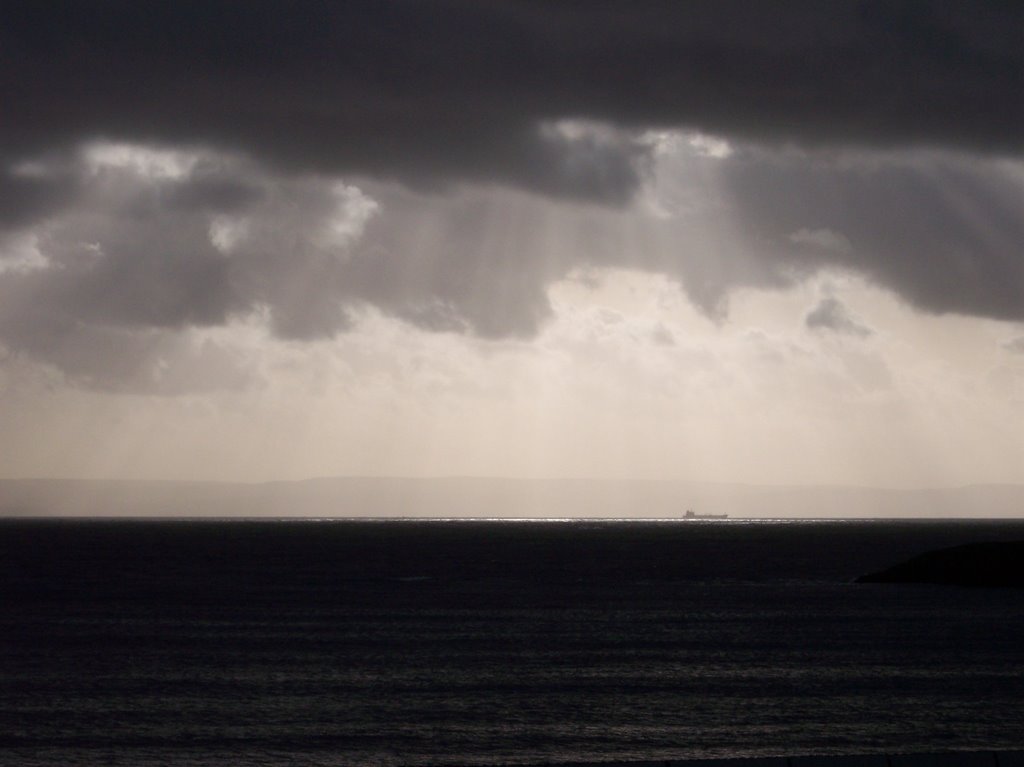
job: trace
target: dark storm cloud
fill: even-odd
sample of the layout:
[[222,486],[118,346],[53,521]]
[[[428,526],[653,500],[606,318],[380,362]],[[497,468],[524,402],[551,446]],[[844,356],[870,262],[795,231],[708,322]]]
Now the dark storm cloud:
[[812,330],[824,330],[863,338],[871,335],[873,331],[856,320],[842,302],[833,297],[825,297],[805,316],[805,325]]
[[751,151],[722,164],[723,183],[736,214],[735,221],[762,263],[801,274],[827,267],[851,269],[895,291],[917,307],[936,313],[957,313],[1009,320],[1024,319],[1024,260],[1020,256],[1024,238],[1024,194],[1019,173],[995,163],[948,156],[856,157],[822,154],[788,157]]
[[[472,333],[487,338],[530,337],[552,313],[546,288],[578,267],[636,268],[670,275],[707,313],[718,313],[737,286],[777,287],[824,268],[861,273],[925,310],[1024,320],[1024,219],[1019,158],[1024,130],[1023,6],[1018,3],[875,1],[541,2],[526,0],[447,0],[436,2],[159,3],[108,1],[0,4],[0,346],[54,364],[81,385],[122,390],[175,392],[235,385],[245,377],[229,353],[217,346],[195,347],[188,332],[260,314],[279,338],[309,341],[344,332],[367,305],[427,330]],[[649,217],[627,203],[648,192],[665,159],[648,130],[699,130],[731,139],[733,154],[689,145],[676,160],[674,193],[689,211]],[[856,333],[841,304],[822,304],[807,317],[810,326]]]
[[146,143],[199,144],[240,151],[292,170],[366,174],[428,185],[457,180],[499,182],[553,194],[620,202],[635,188],[647,149],[626,134],[604,141],[565,139],[543,128],[561,118],[591,119],[626,128],[681,126],[760,141],[876,146],[941,145],[983,152],[1018,152],[1022,144],[1024,69],[1020,36],[1024,7],[1014,2],[924,2],[920,0],[794,0],[781,4],[747,0],[685,3],[651,0],[635,2],[532,2],[528,0],[449,0],[433,3],[372,0],[344,2],[52,2],[5,2],[0,10],[0,150],[9,162],[98,137]]
[[58,366],[76,383],[96,388],[167,393],[232,386],[247,378],[229,352],[208,342],[197,348],[187,335],[191,329],[216,327],[256,311],[265,311],[274,332],[281,337],[307,339],[331,336],[349,326],[343,272],[348,246],[376,205],[355,189],[317,178],[279,178],[268,176],[251,164],[231,158],[185,163],[190,169],[156,173],[129,158],[91,168],[81,159],[74,204],[33,233],[39,263],[0,270],[0,346]]
[[74,178],[63,174],[57,175],[38,175],[25,170],[5,172],[0,168],[0,231],[16,229],[64,206],[74,198],[76,183]]
[[50,333],[41,333],[37,327],[21,335],[20,340],[31,343],[30,347],[17,347],[17,352],[26,353],[59,369],[70,383],[80,388],[136,394],[174,395],[244,388],[258,378],[252,362],[236,351],[210,340],[196,341],[185,334],[78,323],[50,329]]

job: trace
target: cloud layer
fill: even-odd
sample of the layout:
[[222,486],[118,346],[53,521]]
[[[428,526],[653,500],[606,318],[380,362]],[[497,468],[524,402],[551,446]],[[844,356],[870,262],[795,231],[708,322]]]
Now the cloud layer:
[[[6,2],[0,16],[0,346],[55,365],[83,386],[180,392],[187,382],[167,371],[169,358],[196,372],[197,389],[237,385],[252,371],[204,331],[256,320],[286,342],[327,339],[351,327],[367,307],[428,330],[500,338],[533,336],[553,316],[548,287],[577,269],[627,268],[667,275],[710,315],[722,316],[736,288],[784,286],[823,269],[858,272],[926,311],[1024,321],[1024,165],[1024,60],[1019,40],[1024,10],[1015,3],[853,1],[788,3],[784,9],[751,0],[704,3],[543,3],[530,0],[451,0],[431,5],[383,1],[232,4]],[[808,325],[852,334],[865,329],[827,300],[807,316]]]
[[[108,144],[89,144],[75,155],[33,168],[34,178],[61,178],[72,191],[66,203],[33,226],[10,230],[0,249],[0,344],[54,364],[82,383],[133,388],[161,380],[169,350],[195,349],[188,332],[258,319],[282,340],[315,341],[346,331],[368,306],[430,331],[465,332],[488,338],[533,337],[552,316],[548,286],[582,268],[625,268],[667,275],[711,316],[724,316],[730,293],[742,287],[770,288],[788,285],[824,269],[860,273],[926,311],[959,313],[1009,320],[1024,320],[1024,262],[1018,257],[1024,222],[1020,209],[1024,177],[1019,163],[934,153],[773,152],[740,144],[712,154],[682,133],[659,150],[639,200],[621,209],[600,208],[492,187],[467,186],[439,195],[357,178],[349,184],[326,175],[278,173],[241,155]],[[837,304],[824,303],[807,316],[809,326],[862,335],[865,330]],[[224,363],[225,381],[235,382],[234,364]]]
[[381,0],[346,2],[246,3],[71,2],[41,4],[27,1],[4,3],[0,24],[0,99],[4,106],[0,145],[9,159],[60,150],[90,139],[208,146],[243,151],[285,168],[335,173],[360,173],[430,184],[453,180],[490,181],[594,199],[621,200],[638,182],[635,163],[645,149],[626,135],[574,140],[543,129],[551,120],[584,118],[625,127],[682,126],[732,138],[801,144],[876,146],[935,145],[987,152],[1018,152],[1022,145],[1024,66],[1019,38],[1024,9],[1014,3],[842,0],[828,3],[794,0],[781,7],[750,0],[682,4],[657,0],[553,4],[526,0],[447,0],[429,5]]

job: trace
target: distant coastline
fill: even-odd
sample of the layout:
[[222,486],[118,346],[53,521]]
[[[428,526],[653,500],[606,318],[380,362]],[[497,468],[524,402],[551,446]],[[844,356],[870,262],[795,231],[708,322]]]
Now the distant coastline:
[[1019,518],[1024,511],[1024,485],[974,485],[956,488],[916,489],[752,485],[633,480],[450,478],[341,477],[255,483],[65,479],[0,479],[0,516],[281,517],[486,518],[617,518],[682,519],[679,509],[697,508],[714,510],[707,518],[978,518]]

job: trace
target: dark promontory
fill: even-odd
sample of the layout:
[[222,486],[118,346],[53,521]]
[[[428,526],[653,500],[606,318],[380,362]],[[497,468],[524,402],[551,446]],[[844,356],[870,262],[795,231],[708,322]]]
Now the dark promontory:
[[884,570],[859,577],[857,583],[927,583],[982,587],[1024,587],[1024,541],[972,543],[928,552]]

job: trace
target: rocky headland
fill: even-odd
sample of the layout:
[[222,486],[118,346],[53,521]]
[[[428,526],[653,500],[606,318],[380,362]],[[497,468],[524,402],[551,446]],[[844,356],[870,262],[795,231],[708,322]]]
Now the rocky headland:
[[858,583],[926,583],[981,587],[1024,587],[1024,541],[973,543],[927,552],[886,569],[856,578]]

